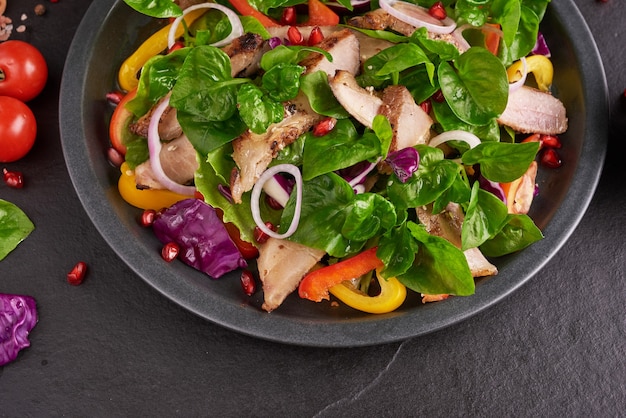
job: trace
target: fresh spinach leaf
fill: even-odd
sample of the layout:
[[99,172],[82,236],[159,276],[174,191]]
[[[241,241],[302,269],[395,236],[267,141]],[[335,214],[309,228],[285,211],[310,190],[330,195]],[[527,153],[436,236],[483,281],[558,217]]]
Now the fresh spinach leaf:
[[0,260],[4,259],[7,255],[17,247],[34,229],[34,225],[23,211],[19,207],[12,203],[0,198]]
[[244,84],[239,90],[237,96],[237,101],[239,105],[239,113],[241,118],[251,131],[258,134],[261,134],[266,132],[270,124],[279,122],[283,119],[284,113],[283,105],[266,96],[261,89],[250,83],[251,84]]
[[508,214],[506,205],[502,201],[492,194],[479,188],[478,181],[473,185],[469,204],[467,208],[461,232],[462,249],[465,250],[472,248],[478,247],[490,238],[496,235],[502,228],[506,220]]
[[157,18],[177,17],[182,15],[182,9],[171,0],[124,0],[125,3],[135,10],[146,15]]
[[279,63],[266,71],[262,77],[262,86],[268,93],[269,98],[277,102],[282,102],[290,100],[296,97],[300,88],[300,78],[305,68],[299,65],[295,64]]
[[519,143],[489,142],[484,142],[465,152],[462,157],[463,164],[468,165],[480,164],[481,173],[488,179],[496,182],[500,182],[504,183],[513,181],[520,177],[524,174],[535,157],[539,148],[539,143],[535,142]]
[[312,109],[317,113],[321,115],[342,119],[349,117],[348,113],[339,103],[332,92],[328,82],[328,77],[326,73],[322,71],[318,71],[305,75],[300,78],[300,87],[302,91],[306,95]]
[[491,257],[497,257],[516,252],[543,238],[543,234],[528,215],[522,214],[512,214],[507,217],[505,224],[499,233],[492,238],[483,243],[480,248],[484,255]]

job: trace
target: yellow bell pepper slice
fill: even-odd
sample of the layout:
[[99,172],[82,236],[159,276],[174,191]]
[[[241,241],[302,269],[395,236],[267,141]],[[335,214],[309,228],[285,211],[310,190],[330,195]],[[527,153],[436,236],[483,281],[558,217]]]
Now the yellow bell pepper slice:
[[118,189],[121,196],[125,201],[131,205],[141,209],[148,209],[159,210],[168,207],[181,200],[187,199],[190,197],[167,190],[152,190],[148,189],[142,190],[137,188],[135,178],[134,171],[130,169],[127,163],[123,163],[120,169],[121,175],[118,181]]
[[[118,74],[118,83],[123,90],[129,91],[137,87],[139,82],[137,75],[146,62],[151,58],[159,54],[167,48],[168,44],[168,35],[171,27],[171,23],[152,35],[132,54],[124,61],[120,67]],[[189,12],[184,18],[185,23],[188,28],[197,18],[203,14],[206,10],[200,9]],[[182,36],[185,26],[181,23],[176,30],[176,37]]]
[[[528,73],[533,73],[535,80],[539,89],[543,91],[549,91],[549,89],[553,79],[553,65],[548,57],[541,55],[533,55],[525,58],[527,70]],[[509,82],[514,82],[520,80],[523,74],[523,62],[520,60],[512,64],[507,70],[507,74]]]
[[329,292],[347,305],[355,309],[365,312],[375,314],[381,314],[391,312],[400,307],[405,300],[407,294],[406,287],[394,277],[388,279],[384,279],[379,276],[378,281],[382,291],[376,296],[369,296],[357,290],[352,288],[349,284],[341,283],[330,288]]

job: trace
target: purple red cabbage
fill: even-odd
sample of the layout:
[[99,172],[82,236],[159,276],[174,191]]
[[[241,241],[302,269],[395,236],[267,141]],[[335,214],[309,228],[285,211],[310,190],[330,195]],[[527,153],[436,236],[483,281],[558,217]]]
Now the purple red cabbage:
[[419,167],[419,155],[416,149],[412,147],[408,147],[403,149],[390,153],[385,160],[391,167],[394,173],[403,184],[410,179],[413,174]]
[[231,239],[224,225],[217,215],[213,207],[197,199],[186,199],[176,203],[161,213],[153,223],[153,230],[158,239],[164,244],[171,242],[177,243],[180,249],[179,258],[187,264],[205,273],[213,278],[218,278],[231,271],[246,267],[247,263],[236,246]]
[[537,36],[537,40],[531,52],[534,55],[543,55],[547,57],[551,57],[551,53],[547,44],[544,37],[540,31]]
[[493,194],[502,201],[506,204],[507,200],[504,191],[499,183],[492,181],[487,179],[481,174],[478,179],[480,188]]
[[30,346],[28,338],[29,333],[35,326],[38,320],[35,299],[29,296],[5,294],[0,293],[0,367],[14,360],[17,356],[19,351],[24,348]]

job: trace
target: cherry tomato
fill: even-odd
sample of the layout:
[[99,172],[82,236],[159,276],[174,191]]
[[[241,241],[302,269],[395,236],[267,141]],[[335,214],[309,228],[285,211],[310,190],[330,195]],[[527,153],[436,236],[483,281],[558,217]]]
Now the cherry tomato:
[[29,107],[21,101],[12,97],[4,96],[0,96],[0,162],[13,162],[25,156],[30,150],[34,143],[37,131],[37,127],[35,118]]
[[13,97],[22,101],[26,102],[37,96],[43,89],[46,83],[48,75],[48,68],[45,59],[38,49],[26,42],[15,40],[11,40],[0,43],[0,95]]
[[130,111],[125,108],[126,104],[136,96],[137,89],[133,89],[125,95],[117,105],[112,115],[109,127],[109,133],[111,144],[120,154],[125,155],[126,153],[126,143],[130,140],[133,135],[130,131],[128,127],[134,116]]

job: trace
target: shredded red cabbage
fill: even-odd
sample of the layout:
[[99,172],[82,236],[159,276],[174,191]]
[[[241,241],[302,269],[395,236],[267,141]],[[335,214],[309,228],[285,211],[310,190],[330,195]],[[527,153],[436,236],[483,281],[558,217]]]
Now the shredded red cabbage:
[[500,184],[496,182],[487,179],[481,174],[479,177],[479,186],[484,190],[490,192],[503,202],[506,204],[507,200],[504,192]]
[[176,242],[180,248],[180,258],[187,264],[205,273],[213,278],[219,278],[224,274],[239,268],[243,268],[248,265],[229,236],[228,232],[212,207],[198,199],[186,199],[176,203],[161,213],[153,223],[153,230],[158,239],[163,243]]
[[551,57],[551,53],[547,44],[544,37],[540,31],[537,36],[537,40],[535,45],[531,52],[532,54],[537,55],[543,55],[547,57]]
[[412,147],[408,147],[403,149],[390,153],[385,160],[392,168],[395,174],[402,183],[404,183],[410,179],[413,174],[419,167],[419,155],[416,149]]
[[0,367],[14,360],[17,356],[19,351],[24,348],[30,346],[28,338],[29,333],[34,327],[38,321],[35,298],[28,296],[5,294],[0,293]]

